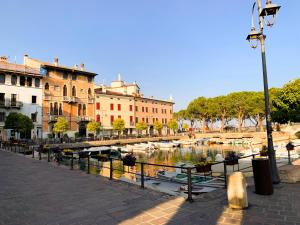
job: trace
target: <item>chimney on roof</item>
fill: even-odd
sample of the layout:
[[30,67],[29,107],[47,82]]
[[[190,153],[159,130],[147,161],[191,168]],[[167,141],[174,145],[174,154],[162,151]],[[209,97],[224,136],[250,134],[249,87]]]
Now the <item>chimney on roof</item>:
[[76,69],[78,69],[78,65],[76,64],[74,64],[73,68]]
[[54,65],[57,66],[58,66],[58,58],[56,56],[54,59]]
[[29,58],[28,54],[24,54],[23,59],[23,63],[26,67],[27,63],[27,62]]
[[6,56],[0,56],[0,62],[3,62],[8,63],[8,57]]
[[81,63],[80,66],[80,68],[83,72],[84,69],[84,65],[85,67],[84,63]]

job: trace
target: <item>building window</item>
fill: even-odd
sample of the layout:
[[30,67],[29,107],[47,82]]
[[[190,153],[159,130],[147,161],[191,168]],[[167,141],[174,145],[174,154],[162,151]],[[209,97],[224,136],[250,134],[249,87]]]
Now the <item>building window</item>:
[[146,123],[149,123],[148,118],[146,118]]
[[89,87],[88,92],[89,97],[91,97],[92,93],[91,88],[90,89]]
[[142,121],[145,122],[145,120],[146,119],[142,118]]
[[46,83],[45,86],[45,90],[49,90],[49,83]]
[[40,87],[40,79],[39,78],[35,78],[35,87],[38,87],[36,88]]
[[58,103],[56,101],[54,104],[54,115],[58,115]]
[[35,104],[37,103],[37,96],[32,96],[32,103]]
[[142,112],[144,112],[144,107],[142,107]]
[[5,122],[5,112],[0,112],[0,122]]
[[0,82],[1,84],[5,84],[5,74],[0,74]]
[[24,76],[20,76],[20,86],[25,86],[25,80],[26,80]]
[[172,110],[170,110],[170,114],[172,114]]
[[129,111],[133,111],[133,106],[131,105],[129,105]]
[[121,104],[118,104],[118,111],[121,111]]
[[138,117],[135,117],[135,122],[138,123]]
[[111,114],[110,119],[111,124],[113,124],[114,120],[114,116],[112,115]]
[[144,108],[146,109],[146,113],[148,113],[148,107]]
[[96,104],[96,110],[100,110],[100,103],[98,101]]
[[3,106],[5,105],[5,93],[0,93],[0,105]]
[[67,96],[67,87],[68,86],[64,85],[63,90],[63,96]]
[[32,86],[32,77],[27,77],[27,86],[30,87]]
[[54,85],[54,91],[59,91],[60,89],[58,85]]
[[11,77],[11,85],[17,85],[17,76],[13,75]]
[[53,115],[53,103],[50,103],[50,115]]
[[121,115],[118,115],[118,118],[121,119]]
[[63,79],[67,80],[68,78],[68,74],[67,73],[63,73]]
[[113,111],[114,109],[114,104],[111,103],[110,106],[110,110]]
[[35,113],[31,113],[31,118],[32,122],[37,122],[37,114]]
[[17,102],[17,94],[11,94],[11,106],[16,106]]
[[155,109],[153,107],[152,109],[152,113],[154,113]]
[[72,96],[74,96],[75,98],[76,94],[76,89],[74,85],[72,88]]
[[130,116],[130,123],[134,122],[133,121],[133,116]]
[[72,80],[76,80],[77,78],[78,77],[74,74],[72,74]]
[[153,118],[153,124],[155,122],[155,118]]
[[82,108],[81,104],[78,104],[78,116],[81,116],[81,106]]
[[100,122],[100,115],[97,115],[96,117],[96,121],[99,122]]
[[156,113],[158,113],[158,108],[156,108]]
[[135,111],[138,112],[138,106],[135,106]]
[[86,116],[86,104],[83,104],[83,116]]

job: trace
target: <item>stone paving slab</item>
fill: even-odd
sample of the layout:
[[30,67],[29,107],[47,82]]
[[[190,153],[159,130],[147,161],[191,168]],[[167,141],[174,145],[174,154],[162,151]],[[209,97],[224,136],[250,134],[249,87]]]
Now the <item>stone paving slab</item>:
[[276,185],[274,194],[270,196],[262,196],[254,194],[254,188],[250,181],[248,189],[248,196],[250,207],[246,210],[240,211],[227,208],[226,190],[221,190],[199,196],[195,202],[191,203],[180,197],[175,197],[145,189],[141,189],[137,186],[119,181],[111,181],[106,178],[94,175],[89,175],[79,171],[72,171],[65,167],[60,167],[50,163],[33,159],[9,152],[0,151],[0,225],[73,225],[148,224],[154,225],[163,224],[178,224],[182,225],[197,224],[282,224],[300,225],[300,183]]

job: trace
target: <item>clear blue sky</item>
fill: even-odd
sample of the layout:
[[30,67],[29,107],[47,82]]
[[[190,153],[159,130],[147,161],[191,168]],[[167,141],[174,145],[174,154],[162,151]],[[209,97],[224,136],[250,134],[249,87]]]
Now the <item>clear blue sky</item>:
[[[251,49],[245,39],[250,29],[251,9],[253,0],[218,0],[214,1],[192,0],[77,0],[53,0],[49,1],[25,0],[1,1],[0,13],[1,17],[1,30],[0,55],[9,55],[12,61],[17,55],[17,62],[22,63],[22,56],[26,53],[32,57],[52,62],[53,57],[59,57],[60,63],[66,65],[85,63],[87,69],[100,74],[95,81],[99,83],[104,79],[106,83],[116,78],[117,73],[121,73],[127,82],[137,81],[145,95],[164,99],[172,94],[176,102],[175,110],[183,108],[194,98],[198,96],[215,96],[242,90],[262,90],[263,86],[262,79],[260,51]],[[267,36],[266,42],[269,82],[269,86],[279,86],[292,79],[300,77],[300,49],[299,44],[300,34],[299,24],[300,20],[300,0],[276,0],[272,2],[282,5],[276,25],[271,29],[264,29]]]

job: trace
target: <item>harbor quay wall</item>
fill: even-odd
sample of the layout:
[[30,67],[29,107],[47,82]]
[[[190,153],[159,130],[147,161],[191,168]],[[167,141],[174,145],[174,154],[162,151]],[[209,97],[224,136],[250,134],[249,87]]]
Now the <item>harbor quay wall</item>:
[[[196,133],[196,138],[219,138],[220,140],[233,139],[243,139],[241,138],[248,139],[252,139],[256,141],[260,141],[263,143],[267,143],[267,136],[266,132],[238,132],[240,133],[231,132],[225,133],[216,132],[212,133]],[[284,132],[278,132],[276,131],[272,133],[273,135],[273,141],[287,141],[295,138],[294,136]]]
[[85,142],[71,143],[52,144],[48,144],[43,147],[50,148],[57,148],[64,149],[68,148],[69,149],[84,148],[95,147],[104,146],[121,145],[132,144],[148,142],[167,141],[178,140],[184,137],[182,136],[168,136],[164,137],[154,137],[140,138],[112,140],[92,141]]

